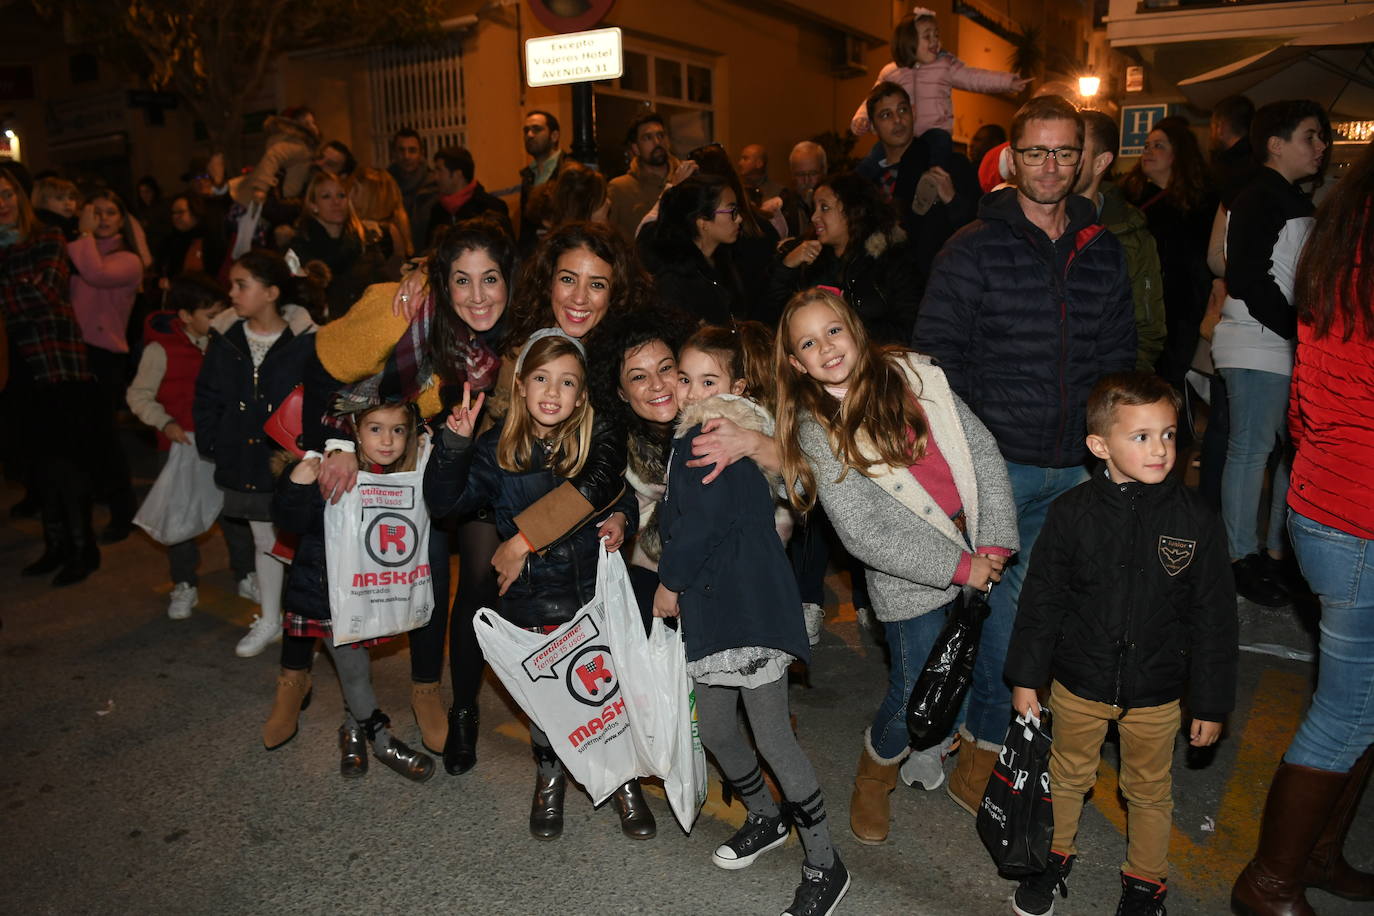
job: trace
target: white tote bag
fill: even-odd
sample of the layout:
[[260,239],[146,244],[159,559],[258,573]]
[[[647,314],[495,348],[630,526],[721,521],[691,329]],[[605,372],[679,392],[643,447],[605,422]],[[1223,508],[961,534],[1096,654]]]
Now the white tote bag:
[[326,504],[324,516],[327,573],[334,642],[335,646],[407,632],[428,623],[435,604],[429,558],[430,515],[423,499],[423,475],[431,450],[425,442],[416,470],[384,474],[359,472],[356,486],[335,504]]
[[166,545],[177,544],[197,537],[210,529],[215,524],[223,505],[223,494],[214,483],[214,463],[200,456],[194,444],[194,433],[187,433],[193,444],[171,443],[167,461],[133,520],[155,540]]

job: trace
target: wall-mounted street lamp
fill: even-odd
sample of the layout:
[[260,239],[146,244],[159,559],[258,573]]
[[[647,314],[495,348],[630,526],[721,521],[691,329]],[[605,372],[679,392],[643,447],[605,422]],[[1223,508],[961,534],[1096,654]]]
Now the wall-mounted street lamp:
[[1096,96],[1100,88],[1101,81],[1099,77],[1093,76],[1080,76],[1078,80],[1079,95],[1084,99],[1088,99]]

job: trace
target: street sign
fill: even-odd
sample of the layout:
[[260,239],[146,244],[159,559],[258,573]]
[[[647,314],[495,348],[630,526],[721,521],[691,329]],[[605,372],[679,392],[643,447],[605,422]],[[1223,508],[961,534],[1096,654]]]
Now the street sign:
[[530,87],[551,86],[619,78],[623,71],[622,37],[619,27],[594,30],[527,39],[525,43],[527,82]]
[[1120,154],[1124,156],[1138,155],[1142,153],[1147,136],[1155,123],[1167,116],[1169,106],[1163,103],[1146,105],[1123,106],[1121,110],[1121,135]]

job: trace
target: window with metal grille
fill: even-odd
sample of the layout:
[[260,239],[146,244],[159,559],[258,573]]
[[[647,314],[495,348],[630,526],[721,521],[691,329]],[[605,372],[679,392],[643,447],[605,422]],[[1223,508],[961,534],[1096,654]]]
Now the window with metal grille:
[[403,127],[414,129],[424,141],[424,148],[429,156],[444,146],[467,144],[462,46],[455,41],[432,47],[384,47],[371,50],[368,63],[372,113],[373,161],[384,163],[390,160],[389,142],[394,132]]

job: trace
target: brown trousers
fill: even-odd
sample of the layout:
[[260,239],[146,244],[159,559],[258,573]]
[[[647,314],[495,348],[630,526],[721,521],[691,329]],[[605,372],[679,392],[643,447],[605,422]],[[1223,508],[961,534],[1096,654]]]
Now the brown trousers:
[[1167,875],[1167,858],[1172,822],[1171,770],[1174,742],[1180,727],[1180,702],[1126,710],[1109,704],[1084,700],[1055,680],[1052,684],[1049,704],[1054,716],[1052,754],[1049,768],[1055,827],[1052,849],[1066,856],[1076,853],[1075,840],[1086,793],[1096,784],[1101,748],[1110,720],[1118,722],[1121,762],[1119,784],[1128,806],[1128,851],[1122,871],[1154,881],[1163,881]]

